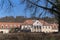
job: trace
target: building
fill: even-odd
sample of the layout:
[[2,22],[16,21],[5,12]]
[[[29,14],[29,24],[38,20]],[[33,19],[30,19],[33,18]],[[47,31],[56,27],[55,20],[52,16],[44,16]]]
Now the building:
[[22,28],[23,29],[30,29],[32,33],[33,32],[42,32],[47,33],[54,32],[58,32],[58,24],[55,23],[51,24],[48,23],[43,20],[27,20],[23,23]]
[[9,31],[13,28],[20,28],[21,24],[21,23],[9,22],[0,22],[0,32],[5,33],[9,33]]
[[[41,32],[47,33],[54,32],[58,32],[58,24],[56,23],[52,23],[52,24],[45,22],[47,21],[41,20],[27,20],[22,23],[9,22],[0,22],[0,32],[6,33],[10,33],[8,32],[13,28],[21,28],[21,30],[24,30],[28,32]],[[28,30],[29,30],[30,31],[28,31]]]
[[33,26],[32,24],[33,24],[32,20],[26,20],[23,24],[22,22],[21,30],[30,30],[30,32]]

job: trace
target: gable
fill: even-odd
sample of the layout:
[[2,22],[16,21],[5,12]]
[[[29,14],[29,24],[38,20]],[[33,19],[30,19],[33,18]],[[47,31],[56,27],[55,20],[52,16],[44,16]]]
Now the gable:
[[38,20],[37,20],[32,24],[36,26],[39,25],[37,26],[42,26],[41,22]]

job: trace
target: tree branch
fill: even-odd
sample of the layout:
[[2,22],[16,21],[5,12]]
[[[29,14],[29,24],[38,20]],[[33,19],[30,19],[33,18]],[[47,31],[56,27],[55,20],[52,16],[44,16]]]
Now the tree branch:
[[55,4],[48,0],[47,1],[51,4],[56,8],[59,9]]
[[56,10],[49,8],[41,6],[28,0],[28,2],[38,7],[42,8],[46,10],[53,11],[59,14],[60,12]]

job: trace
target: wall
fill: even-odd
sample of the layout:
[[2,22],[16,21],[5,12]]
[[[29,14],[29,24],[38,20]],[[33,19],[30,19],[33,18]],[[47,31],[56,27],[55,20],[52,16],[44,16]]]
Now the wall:
[[32,29],[31,28],[32,25],[22,25],[21,27],[22,31],[24,28],[28,29]]
[[43,26],[42,28],[42,32],[48,33],[53,32],[58,32],[58,29],[52,29],[52,26]]
[[0,29],[0,32],[3,31],[3,33],[9,33],[10,29]]

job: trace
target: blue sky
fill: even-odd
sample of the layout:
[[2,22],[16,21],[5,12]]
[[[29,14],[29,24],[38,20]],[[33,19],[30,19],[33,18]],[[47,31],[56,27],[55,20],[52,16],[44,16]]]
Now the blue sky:
[[[20,4],[20,1],[18,0],[12,0],[14,1],[10,0],[13,2],[14,6],[12,9],[7,9],[9,6],[9,4],[7,0],[5,0],[4,3],[3,7],[1,8],[0,9],[0,17],[11,16],[15,16],[13,17],[20,16],[25,16],[25,10],[24,12],[25,5],[24,4]],[[28,17],[30,17],[30,12],[28,10],[26,13],[27,18]],[[41,3],[43,7],[43,5],[45,3]],[[51,14],[46,14],[49,16]],[[0,1],[0,6],[1,4],[1,0]],[[50,5],[49,4],[49,6],[50,6]],[[37,15],[38,15],[38,14],[37,13]]]
[[[24,5],[22,5],[17,1],[19,0],[14,0],[15,7],[14,7],[11,9],[5,9],[9,6],[7,1],[4,2],[4,4],[3,8],[0,8],[0,17],[9,16],[15,16],[13,17],[18,16],[24,16],[25,15],[24,12]],[[6,6],[7,6],[7,7],[6,8]]]

